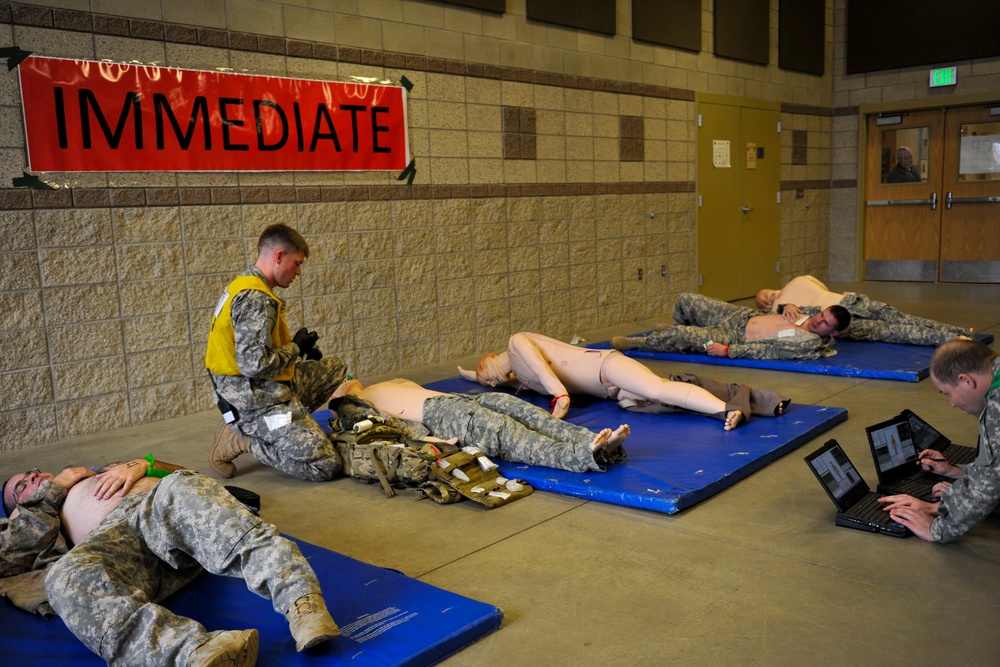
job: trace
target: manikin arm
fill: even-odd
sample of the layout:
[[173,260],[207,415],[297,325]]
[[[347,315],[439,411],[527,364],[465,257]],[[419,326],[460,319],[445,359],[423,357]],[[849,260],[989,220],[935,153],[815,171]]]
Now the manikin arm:
[[532,377],[536,379],[540,387],[535,387],[540,393],[544,393],[558,398],[553,404],[552,415],[558,418],[564,417],[570,405],[570,401],[566,387],[553,370],[536,342],[526,335],[516,334],[509,338],[508,349],[513,372],[519,377]]

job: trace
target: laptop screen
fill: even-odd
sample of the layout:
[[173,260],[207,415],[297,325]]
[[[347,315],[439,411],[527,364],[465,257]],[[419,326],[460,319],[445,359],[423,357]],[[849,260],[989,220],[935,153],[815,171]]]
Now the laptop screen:
[[817,476],[835,499],[840,500],[845,494],[856,486],[862,479],[842,449],[838,446],[833,446],[809,461]]
[[929,424],[914,413],[910,411],[904,411],[900,416],[906,416],[915,445],[920,450],[945,446],[950,443],[947,439]]
[[867,429],[869,439],[874,452],[879,471],[883,473],[916,460],[918,453],[915,446],[907,420],[895,420],[874,426]]

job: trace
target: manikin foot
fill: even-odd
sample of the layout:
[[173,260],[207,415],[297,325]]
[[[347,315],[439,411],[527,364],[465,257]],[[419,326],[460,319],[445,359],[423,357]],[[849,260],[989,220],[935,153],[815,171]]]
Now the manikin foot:
[[727,412],[724,428],[727,431],[736,428],[744,419],[742,411],[737,410]]
[[606,450],[611,451],[623,445],[624,441],[630,433],[630,428],[628,424],[619,425],[619,428],[613,431],[607,442]]
[[783,414],[785,410],[791,401],[791,399],[787,399],[782,401],[776,406],[775,411],[775,416],[779,416]]
[[590,444],[590,450],[594,453],[598,452],[606,448],[608,443],[608,439],[612,436],[612,432],[610,428],[606,428],[597,433],[597,434]]

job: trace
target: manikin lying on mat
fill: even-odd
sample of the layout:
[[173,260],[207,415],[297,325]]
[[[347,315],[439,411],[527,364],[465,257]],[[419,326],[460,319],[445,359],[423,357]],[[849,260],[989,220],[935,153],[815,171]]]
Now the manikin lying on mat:
[[676,300],[673,315],[676,326],[659,326],[647,336],[633,337],[616,336],[611,339],[611,345],[618,350],[636,349],[672,353],[706,353],[710,356],[757,359],[813,359],[836,354],[832,348],[833,338],[850,325],[851,315],[844,307],[837,305],[828,307],[811,316],[804,315],[792,322],[777,314],[761,314],[748,307],[732,304],[699,294],[683,293]]
[[835,305],[844,306],[852,316],[851,324],[839,336],[845,340],[872,341],[916,345],[937,346],[961,336],[972,338],[972,332],[963,328],[903,313],[889,305],[872,299],[864,294],[830,291],[825,284],[812,276],[804,275],[792,279],[781,290],[763,289],[757,293],[755,302],[759,309],[782,314],[791,321],[807,314]]
[[251,591],[271,600],[276,611],[285,615],[299,651],[340,634],[326,608],[315,573],[294,543],[281,537],[276,527],[255,516],[213,479],[154,460],[151,456],[109,466],[100,475],[88,468],[67,468],[57,475],[34,470],[14,475],[2,487],[4,511],[11,519],[0,519],[0,593],[23,609],[47,616],[57,613],[75,636],[112,666],[159,665],[215,666],[222,665],[250,666],[256,663],[259,639],[257,630],[209,632],[198,622],[174,614],[157,603],[195,579],[204,569],[216,574],[243,578]]
[[384,415],[407,421],[413,438],[427,435],[419,429],[422,424],[434,437],[446,440],[457,439],[458,444],[477,448],[488,457],[579,472],[604,470],[604,464],[625,458],[623,443],[630,431],[628,425],[622,425],[613,431],[608,427],[596,434],[588,429],[555,418],[544,410],[508,394],[491,392],[474,395],[458,395],[429,390],[407,379],[396,379],[364,387],[355,380],[344,382],[334,394],[334,398],[350,394],[365,400]]
[[459,368],[463,377],[487,386],[507,386],[530,389],[539,393],[553,396],[552,413],[561,419],[569,410],[571,393],[616,399],[624,409],[648,412],[667,411],[671,407],[705,414],[724,421],[726,431],[734,428],[751,415],[779,416],[790,400],[767,390],[752,390],[744,385],[726,384],[688,374],[671,376],[669,380],[658,376],[643,364],[616,351],[581,348],[537,333],[521,332],[509,337],[507,351],[500,354],[487,354],[480,359],[475,372]]

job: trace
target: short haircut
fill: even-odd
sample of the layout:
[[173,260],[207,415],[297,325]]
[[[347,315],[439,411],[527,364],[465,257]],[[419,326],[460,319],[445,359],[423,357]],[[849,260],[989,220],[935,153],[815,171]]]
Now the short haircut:
[[904,155],[908,154],[912,155],[912,152],[910,148],[906,146],[899,146],[896,151],[897,161],[899,161]]
[[294,229],[284,224],[272,224],[264,229],[258,240],[258,253],[262,253],[269,248],[279,247],[289,252],[302,252],[307,259],[309,255],[309,247],[304,237]]
[[836,331],[839,333],[847,329],[851,322],[852,317],[849,311],[845,307],[838,305],[832,305],[828,309],[834,317],[837,323]]
[[974,340],[962,339],[957,339],[943,344],[935,352],[931,359],[929,368],[931,375],[939,381],[952,386],[958,384],[958,377],[962,374],[989,374],[995,360],[1000,355],[989,347]]
[[12,478],[10,477],[5,480],[0,488],[0,498],[2,498],[2,505],[4,516],[8,518],[16,506],[8,506],[6,491],[8,485]]

